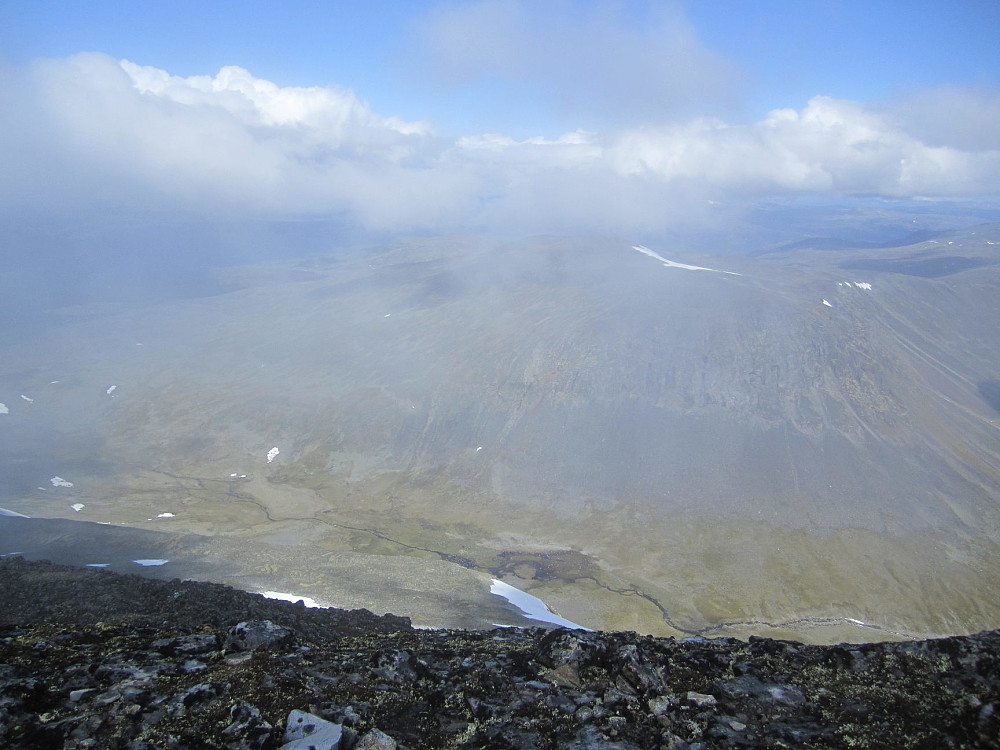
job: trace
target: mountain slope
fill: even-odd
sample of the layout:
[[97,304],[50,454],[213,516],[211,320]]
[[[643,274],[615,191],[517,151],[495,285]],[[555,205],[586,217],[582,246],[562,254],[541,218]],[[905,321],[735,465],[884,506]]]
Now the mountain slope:
[[[980,629],[998,621],[998,413],[984,396],[1000,376],[999,229],[992,225],[907,247],[811,251],[803,246],[764,257],[697,257],[665,247],[639,253],[624,239],[543,238],[500,246],[469,240],[422,240],[350,255],[229,273],[245,287],[232,293],[70,327],[16,353],[4,376],[8,392],[40,393],[33,403],[4,417],[15,464],[7,506],[28,515],[61,515],[343,551],[434,558],[499,574],[541,594],[568,618],[597,627],[631,627],[658,632],[702,632],[706,627],[808,633],[817,639],[855,637],[859,622],[894,632],[937,633]],[[31,490],[58,471],[75,472],[73,489]],[[78,514],[67,510],[70,495],[86,505]],[[176,514],[166,523],[154,519],[162,510]]]

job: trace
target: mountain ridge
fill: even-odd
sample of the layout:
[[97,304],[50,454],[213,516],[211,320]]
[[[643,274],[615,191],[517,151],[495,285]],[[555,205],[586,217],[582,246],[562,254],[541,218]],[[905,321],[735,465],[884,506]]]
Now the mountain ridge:
[[843,747],[995,747],[1000,728],[1000,631],[930,641],[820,647],[767,639],[659,639],[623,632],[589,633],[568,629],[412,630],[405,618],[329,610],[312,610],[211,584],[145,579],[15,559],[0,560],[0,596],[16,605],[0,614],[0,741],[10,748],[258,748],[293,748],[301,724],[314,726],[310,741],[334,750],[440,747],[613,748]]

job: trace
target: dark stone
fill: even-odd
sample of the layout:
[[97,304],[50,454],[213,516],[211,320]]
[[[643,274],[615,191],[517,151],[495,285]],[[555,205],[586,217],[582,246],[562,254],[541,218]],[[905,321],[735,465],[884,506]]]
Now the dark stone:
[[294,632],[289,628],[277,625],[269,620],[262,621],[247,621],[239,623],[230,629],[227,633],[223,644],[226,649],[237,651],[252,651],[259,648],[270,649],[284,647],[292,643],[294,639]]
[[218,637],[214,634],[198,634],[176,638],[158,639],[152,643],[153,648],[165,654],[193,655],[206,653],[218,649]]

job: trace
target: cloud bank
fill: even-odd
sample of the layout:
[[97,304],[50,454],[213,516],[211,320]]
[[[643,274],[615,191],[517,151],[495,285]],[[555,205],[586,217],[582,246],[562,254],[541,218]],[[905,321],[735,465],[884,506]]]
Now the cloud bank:
[[961,197],[1000,193],[1000,147],[993,124],[1000,109],[1000,92],[948,90],[920,94],[903,101],[870,105],[818,96],[796,109],[776,109],[756,123],[734,124],[715,116],[644,122],[598,132],[579,130],[554,138],[516,139],[500,134],[441,135],[430,124],[377,114],[351,91],[333,88],[280,87],[237,67],[226,67],[213,76],[176,77],[169,72],[98,54],[38,62],[28,71],[7,71],[1,81],[0,201],[8,215],[143,211],[273,219],[334,218],[378,232],[557,231],[657,231],[707,219],[713,203],[776,195],[852,195]]

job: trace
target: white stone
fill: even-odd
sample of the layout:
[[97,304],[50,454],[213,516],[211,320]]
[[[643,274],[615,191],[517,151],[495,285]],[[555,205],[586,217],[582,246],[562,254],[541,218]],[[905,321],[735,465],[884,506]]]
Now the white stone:
[[333,723],[312,714],[297,709],[291,711],[288,717],[284,739],[284,743],[279,750],[334,750],[339,747],[343,730],[341,725]]

